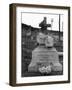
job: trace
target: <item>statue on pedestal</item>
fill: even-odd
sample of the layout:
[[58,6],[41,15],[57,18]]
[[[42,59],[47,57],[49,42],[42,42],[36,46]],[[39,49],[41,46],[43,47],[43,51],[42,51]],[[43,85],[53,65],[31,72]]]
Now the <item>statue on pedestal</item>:
[[41,27],[41,31],[37,36],[37,43],[40,45],[32,51],[32,58],[31,62],[28,67],[28,71],[31,72],[38,72],[45,73],[49,73],[53,71],[62,71],[62,66],[59,61],[59,58],[57,50],[53,47],[53,42],[54,44],[53,39],[50,35],[47,34],[48,31],[47,30],[48,24],[46,24],[46,18],[44,18],[44,20],[38,25]]

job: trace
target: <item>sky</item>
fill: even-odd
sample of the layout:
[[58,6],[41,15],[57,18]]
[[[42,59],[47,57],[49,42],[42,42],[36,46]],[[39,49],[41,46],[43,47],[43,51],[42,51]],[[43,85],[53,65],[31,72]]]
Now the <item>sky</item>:
[[[28,13],[30,12],[24,13],[23,11],[22,16],[22,23],[33,26],[34,27],[40,28],[39,25],[40,22],[43,21],[44,17],[48,18],[47,19],[47,24],[53,24],[51,25],[53,26],[47,29],[51,30],[52,27],[52,30],[60,31],[59,30],[59,14],[55,14],[49,13],[46,14],[42,13],[43,14],[39,13],[41,14],[37,13]],[[62,23],[64,23],[63,20],[63,15],[60,15],[60,23],[61,27],[60,25],[60,30],[63,31],[63,27]],[[51,23],[51,21],[53,18],[53,23]]]

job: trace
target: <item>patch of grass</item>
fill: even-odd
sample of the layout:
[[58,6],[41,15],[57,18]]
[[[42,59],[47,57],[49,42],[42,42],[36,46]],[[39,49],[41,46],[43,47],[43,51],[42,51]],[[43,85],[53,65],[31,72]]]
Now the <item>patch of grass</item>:
[[22,77],[26,77],[39,76],[52,76],[55,75],[53,76],[59,75],[63,75],[63,71],[52,71],[51,73],[47,74],[43,74],[39,72],[27,72],[27,71],[23,73],[22,76]]

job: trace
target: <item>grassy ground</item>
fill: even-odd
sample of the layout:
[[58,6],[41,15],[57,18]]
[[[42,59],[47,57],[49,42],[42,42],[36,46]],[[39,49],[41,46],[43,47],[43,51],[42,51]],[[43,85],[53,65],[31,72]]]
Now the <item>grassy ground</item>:
[[48,76],[59,75],[63,75],[63,71],[59,72],[60,71],[54,72],[52,72],[48,74],[42,74],[38,72],[27,72],[27,71],[23,73],[22,76],[22,77],[26,77],[39,76]]

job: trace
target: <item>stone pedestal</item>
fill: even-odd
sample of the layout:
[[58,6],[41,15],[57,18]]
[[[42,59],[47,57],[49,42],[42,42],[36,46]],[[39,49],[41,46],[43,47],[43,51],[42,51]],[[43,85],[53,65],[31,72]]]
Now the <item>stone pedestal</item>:
[[59,62],[59,57],[57,52],[55,48],[51,47],[53,48],[47,48],[44,46],[39,46],[34,50],[33,50],[32,54],[32,58],[31,62],[28,67],[28,71],[31,72],[37,72],[39,67],[43,65],[43,66],[47,66],[51,64],[52,66],[52,71],[62,71],[62,66]]

